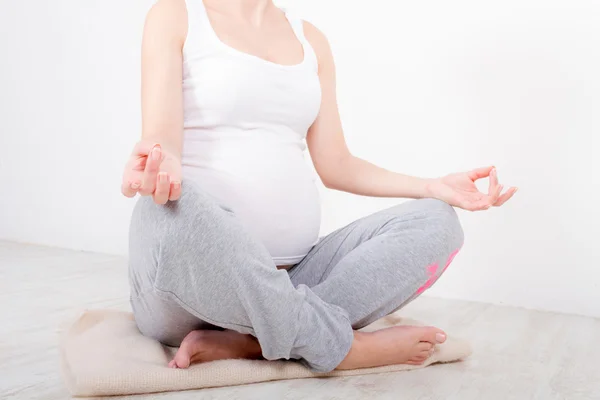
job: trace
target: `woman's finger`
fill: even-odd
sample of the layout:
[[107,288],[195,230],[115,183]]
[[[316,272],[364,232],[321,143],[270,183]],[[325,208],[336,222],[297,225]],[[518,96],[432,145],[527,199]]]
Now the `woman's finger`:
[[142,185],[140,190],[140,194],[145,195],[150,195],[154,193],[156,186],[159,168],[161,163],[162,155],[161,149],[158,145],[153,148],[148,156],[143,176]]
[[137,193],[141,186],[142,182],[141,183],[142,174],[145,164],[145,157],[132,156],[125,168],[121,189],[123,195],[127,197],[134,197]]
[[155,204],[166,204],[169,198],[170,186],[170,182],[168,174],[165,172],[159,172],[157,178],[156,189],[153,196]]
[[144,171],[148,157],[146,156],[139,156],[135,155],[137,156],[131,156],[131,158],[126,168],[129,171]]
[[498,190],[498,171],[494,167],[490,172],[490,184],[488,188],[488,195],[491,196]]
[[495,204],[501,194],[504,187],[503,185],[497,185],[494,191],[489,196],[489,205],[491,206]]
[[517,192],[517,188],[515,187],[511,187],[503,194],[498,198],[494,204],[494,206],[498,207],[502,205],[507,201]]
[[476,202],[476,206],[477,210],[486,210],[493,206],[499,197],[503,187],[502,185],[496,185],[496,187],[490,190],[492,191],[488,195],[484,195],[481,199]]
[[156,147],[159,147],[160,145],[156,143],[143,140],[142,140],[135,144],[133,151],[132,152],[132,156],[143,157],[149,156],[150,152]]
[[132,182],[128,180],[124,180],[122,184],[122,188],[121,188],[123,195],[130,198],[135,196],[138,192],[139,189],[141,185],[140,182]]
[[487,177],[491,174],[489,173],[495,168],[492,166],[487,166],[489,167],[484,167],[475,169],[467,173],[468,177],[473,181]]
[[175,182],[171,182],[169,200],[173,201],[178,200],[181,195],[181,182],[177,181],[173,181]]

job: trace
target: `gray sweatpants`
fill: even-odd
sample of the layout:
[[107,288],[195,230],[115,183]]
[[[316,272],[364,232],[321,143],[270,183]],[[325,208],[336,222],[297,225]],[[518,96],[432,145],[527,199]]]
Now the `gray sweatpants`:
[[314,371],[324,372],[332,370],[346,357],[353,340],[353,328],[358,329],[402,307],[435,282],[451,261],[463,242],[463,233],[454,209],[439,200],[426,199],[407,202],[360,219],[322,238],[302,261],[289,270],[277,269],[265,247],[249,233],[233,212],[220,206],[215,199],[193,185],[185,184],[180,199],[163,206],[154,204],[149,197],[139,198],[133,213],[130,232],[130,268],[131,301],[137,325],[142,333],[174,347],[192,330],[225,328],[256,336],[266,359],[298,359]]

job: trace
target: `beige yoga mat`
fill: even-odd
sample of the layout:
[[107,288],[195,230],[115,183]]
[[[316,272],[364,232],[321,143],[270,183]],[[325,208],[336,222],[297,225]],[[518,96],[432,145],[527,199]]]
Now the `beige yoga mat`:
[[[236,385],[275,380],[320,377],[347,376],[406,370],[424,367],[434,363],[455,361],[467,357],[471,352],[469,344],[450,335],[444,344],[436,347],[434,355],[422,366],[398,365],[347,371],[336,371],[325,374],[313,373],[297,362],[289,361],[225,360],[193,365],[186,370],[168,368],[167,364],[172,358],[176,349],[167,347],[140,334],[131,313],[109,310],[85,311],[76,321],[62,332],[61,343],[62,368],[67,387],[73,396],[86,396],[127,395]],[[405,320],[395,315],[390,315],[363,329],[371,331],[394,325],[421,324],[415,321]]]

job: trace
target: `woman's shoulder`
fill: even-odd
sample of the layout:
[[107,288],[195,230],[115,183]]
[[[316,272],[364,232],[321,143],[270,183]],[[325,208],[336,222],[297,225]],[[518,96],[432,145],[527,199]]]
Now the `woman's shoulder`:
[[320,66],[323,62],[328,62],[332,57],[331,49],[327,38],[324,33],[311,23],[304,20],[303,25],[304,35],[316,54]]
[[183,44],[187,35],[187,23],[188,17],[186,4],[186,0],[157,0],[147,13],[145,22],[144,35],[147,36],[163,35],[172,40],[176,40],[178,43]]

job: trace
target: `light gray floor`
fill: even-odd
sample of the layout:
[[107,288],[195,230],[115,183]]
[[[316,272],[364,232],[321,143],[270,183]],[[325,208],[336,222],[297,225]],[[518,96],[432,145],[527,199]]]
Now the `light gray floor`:
[[[356,377],[283,381],[233,387],[132,397],[137,400],[156,399],[174,400],[187,399],[408,399],[494,400],[523,399],[553,400],[600,399],[600,372],[596,363],[600,358],[600,320],[588,318],[461,301],[453,301],[422,297],[405,309],[404,315],[438,326],[471,341],[475,352],[468,361],[453,364],[432,366],[422,370]],[[105,308],[128,309],[127,297],[126,260],[120,257],[17,244],[0,241],[0,399],[68,399],[69,395],[63,386],[58,366],[57,331],[60,324],[85,308]]]

